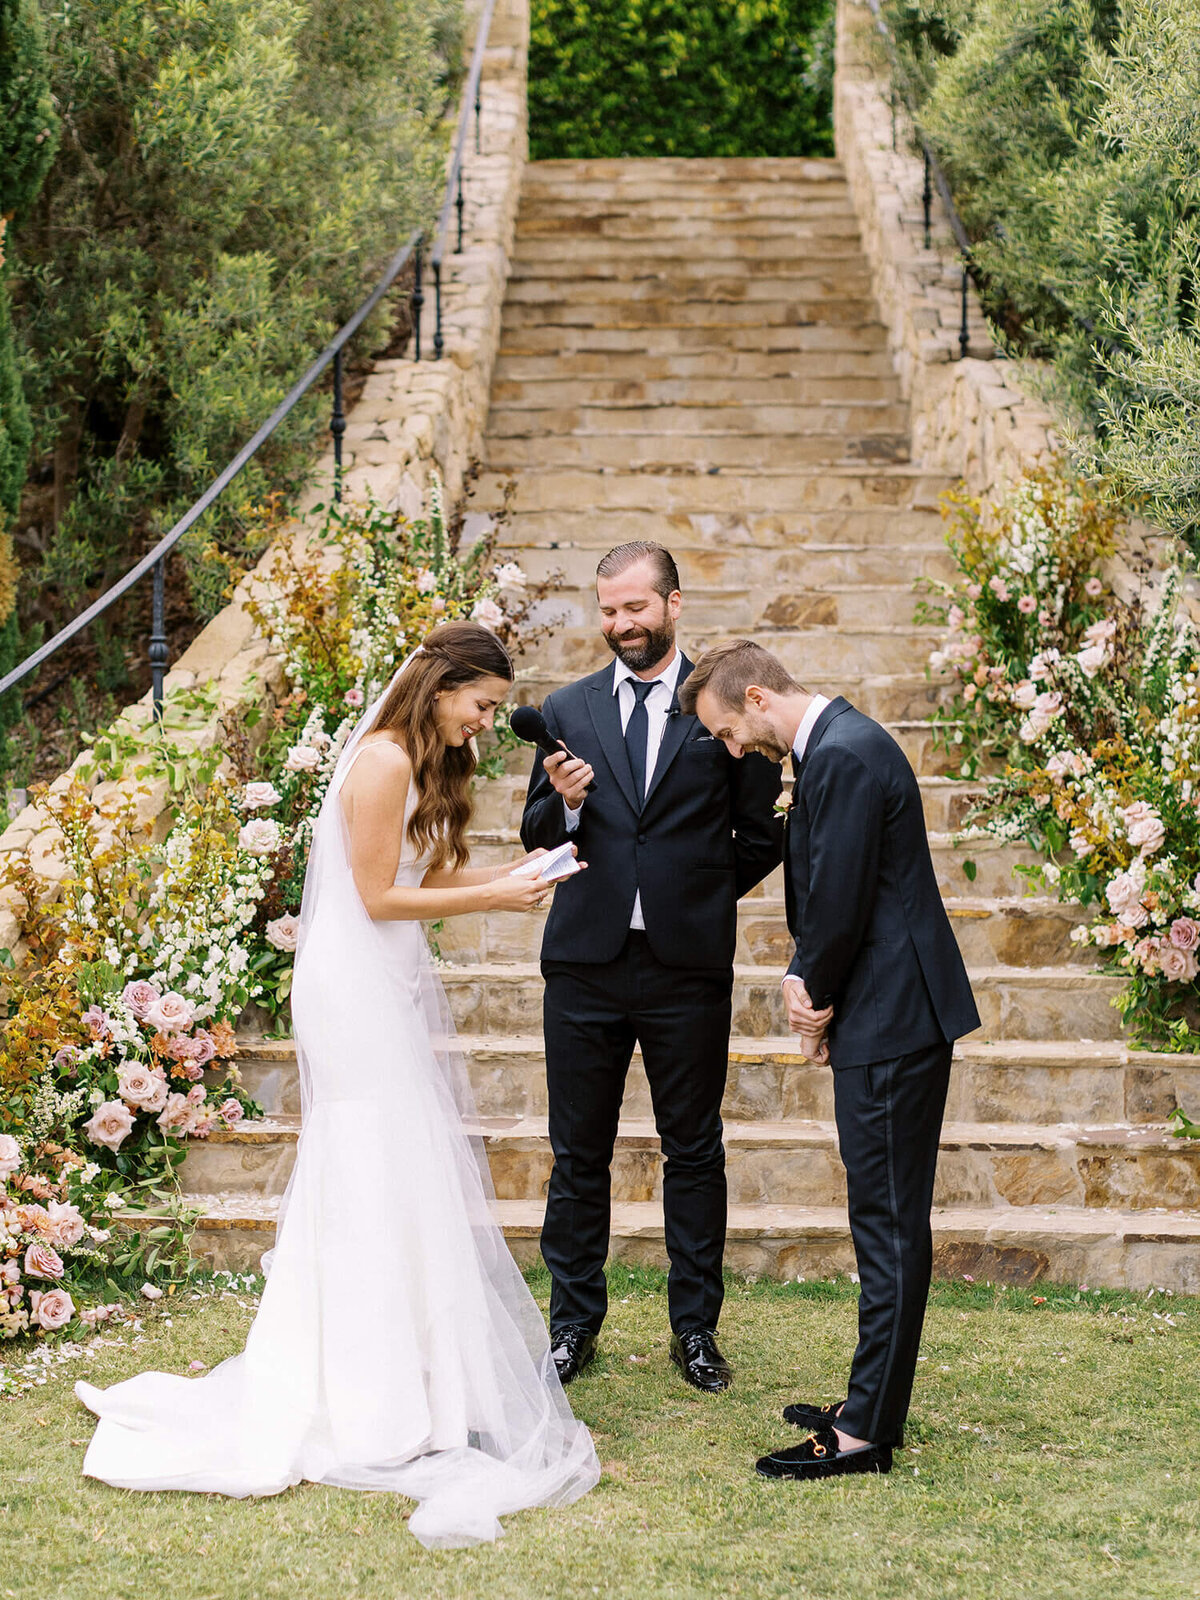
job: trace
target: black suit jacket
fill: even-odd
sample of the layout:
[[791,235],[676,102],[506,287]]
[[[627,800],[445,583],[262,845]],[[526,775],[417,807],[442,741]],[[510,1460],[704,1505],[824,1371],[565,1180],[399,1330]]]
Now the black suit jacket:
[[797,946],[789,971],[803,978],[814,1006],[835,1008],[828,1038],[833,1068],[864,1065],[957,1039],[980,1025],[965,967],[940,895],[930,855],[919,787],[903,751],[884,729],[839,697],[823,710],[814,727],[798,774],[787,826],[785,873],[788,924]]
[[[783,783],[779,768],[758,756],[735,761],[694,717],[671,708],[644,804],[638,804],[614,687],[615,664],[548,696],[542,708],[550,732],[595,769],[596,787],[585,799],[576,831],[567,830],[563,803],[538,760],[531,776],[521,828],[525,849],[552,848],[572,838],[589,870],[562,882],[555,892],[542,946],[542,959],[597,964],[615,959],[625,942],[636,895],[640,888],[647,937],[654,955],[667,966],[716,970],[732,966],[736,937],[736,900],[761,880],[782,860],[782,820],[774,810]],[[692,670],[684,657],[678,682]]]

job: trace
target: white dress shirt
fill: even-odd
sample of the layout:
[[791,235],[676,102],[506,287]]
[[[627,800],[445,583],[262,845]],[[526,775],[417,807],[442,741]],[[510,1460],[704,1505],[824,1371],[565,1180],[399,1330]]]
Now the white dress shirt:
[[[795,758],[799,762],[803,761],[809,740],[816,723],[822,713],[831,702],[829,698],[818,693],[813,695],[811,702],[800,723],[792,747]],[[788,974],[782,981],[802,982],[797,974]],[[793,789],[793,804],[795,798]]]
[[[661,674],[651,681],[653,686],[645,699],[647,717],[646,788],[650,786],[669,712],[674,699],[683,658],[677,648],[671,661]],[[618,696],[622,733],[627,726],[636,698],[631,683],[637,676],[619,657],[614,663],[613,693]],[[636,896],[630,923],[631,929],[643,931],[645,927],[639,890]],[[582,805],[574,810],[563,801],[568,832],[574,832],[579,827]]]

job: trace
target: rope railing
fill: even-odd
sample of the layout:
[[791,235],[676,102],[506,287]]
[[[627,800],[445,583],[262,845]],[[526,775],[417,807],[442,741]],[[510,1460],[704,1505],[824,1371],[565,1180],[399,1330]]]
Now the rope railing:
[[[171,658],[165,626],[165,582],[167,557],[269,439],[328,368],[333,366],[333,391],[330,427],[334,458],[333,499],[342,499],[343,443],[347,425],[344,402],[344,349],[411,261],[414,269],[410,298],[415,360],[421,360],[421,319],[423,306],[422,261],[426,243],[424,232],[417,228],[395,253],[371,293],[336,333],[265,421],[205,491],[146,555],[80,614],[0,679],[0,697],[16,687],[136,586],[149,572],[152,576],[152,609],[148,656],[152,680],[153,716],[161,724],[165,680]],[[444,349],[441,294],[441,276],[450,207],[458,209],[457,253],[463,249],[463,177],[466,137],[472,113],[475,120],[475,152],[481,153],[482,68],[496,0],[488,0],[481,15],[471,66],[462,96],[453,154],[435,232],[431,262],[435,279],[436,305],[434,357],[440,360]]]

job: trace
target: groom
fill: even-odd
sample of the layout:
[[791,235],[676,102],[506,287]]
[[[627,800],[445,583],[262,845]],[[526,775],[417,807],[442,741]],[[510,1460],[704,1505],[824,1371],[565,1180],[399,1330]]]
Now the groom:
[[539,763],[531,777],[520,836],[529,850],[574,840],[589,869],[556,889],[542,948],[550,1142],[555,1156],[540,1247],[552,1276],[551,1347],[561,1380],[569,1383],[592,1358],[608,1303],[604,1271],[610,1231],[610,1170],[625,1079],[635,1045],[640,1045],[664,1157],[663,1198],[672,1358],[690,1385],[710,1393],[727,1389],[733,1377],[714,1337],[722,1304],[726,1195],[720,1107],[727,1075],[737,900],[781,862],[782,826],[774,811],[781,775],[761,757],[738,761],[691,716],[680,711],[678,692],[691,668],[674,638],[682,600],[675,561],[664,547],[639,541],[613,549],[598,565],[597,584],[601,631],[617,661],[548,697],[542,708],[548,727],[566,750]]
[[785,849],[786,916],[797,950],[783,983],[787,1016],[806,1056],[832,1065],[836,1124],[847,1181],[849,1218],[861,1286],[858,1342],[843,1403],[787,1406],[783,1420],[814,1430],[802,1444],[774,1451],[757,1463],[760,1475],[776,1478],[812,1479],[888,1470],[908,1411],[932,1266],[930,1217],[936,1161],[954,1040],[980,1026],[975,1002],[932,868],[919,789],[906,757],[887,732],[839,697],[831,701],[802,689],[773,655],[751,641],[737,640],[705,653],[682,690],[681,701],[736,758],[755,751],[794,764],[795,784]]

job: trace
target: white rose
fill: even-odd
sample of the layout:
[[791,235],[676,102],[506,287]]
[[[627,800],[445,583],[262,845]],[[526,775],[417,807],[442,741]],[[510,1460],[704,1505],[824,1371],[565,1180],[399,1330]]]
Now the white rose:
[[281,796],[271,782],[253,782],[246,784],[243,794],[243,806],[248,810],[256,810],[272,806],[279,802]]
[[188,1031],[195,1019],[195,1005],[184,996],[174,991],[168,991],[148,1008],[145,1019],[146,1023],[157,1031],[165,1034],[182,1033]]
[[266,924],[265,935],[267,942],[276,949],[285,952],[294,952],[297,947],[300,925],[299,918],[291,914],[285,915]]
[[238,835],[239,847],[252,855],[261,857],[272,854],[279,848],[281,841],[281,831],[278,823],[270,819],[252,819],[243,826]]
[[1094,644],[1076,653],[1076,659],[1081,669],[1088,678],[1094,678],[1104,665],[1107,659],[1107,650],[1103,644]]
[[526,574],[516,562],[508,562],[498,566],[494,570],[494,577],[501,590],[521,591],[525,589],[528,580]]
[[305,773],[314,771],[320,763],[321,756],[320,752],[313,744],[298,744],[290,750],[285,762],[285,768],[290,771]]
[[504,613],[494,600],[488,599],[482,599],[476,604],[471,613],[471,619],[492,630],[499,626],[504,621]]
[[21,1160],[20,1150],[16,1140],[10,1135],[4,1134],[0,1136],[0,1180],[6,1179],[19,1168]]
[[1037,689],[1031,680],[1025,679],[1018,683],[1012,691],[1012,701],[1019,709],[1028,710],[1033,706],[1037,698]]

